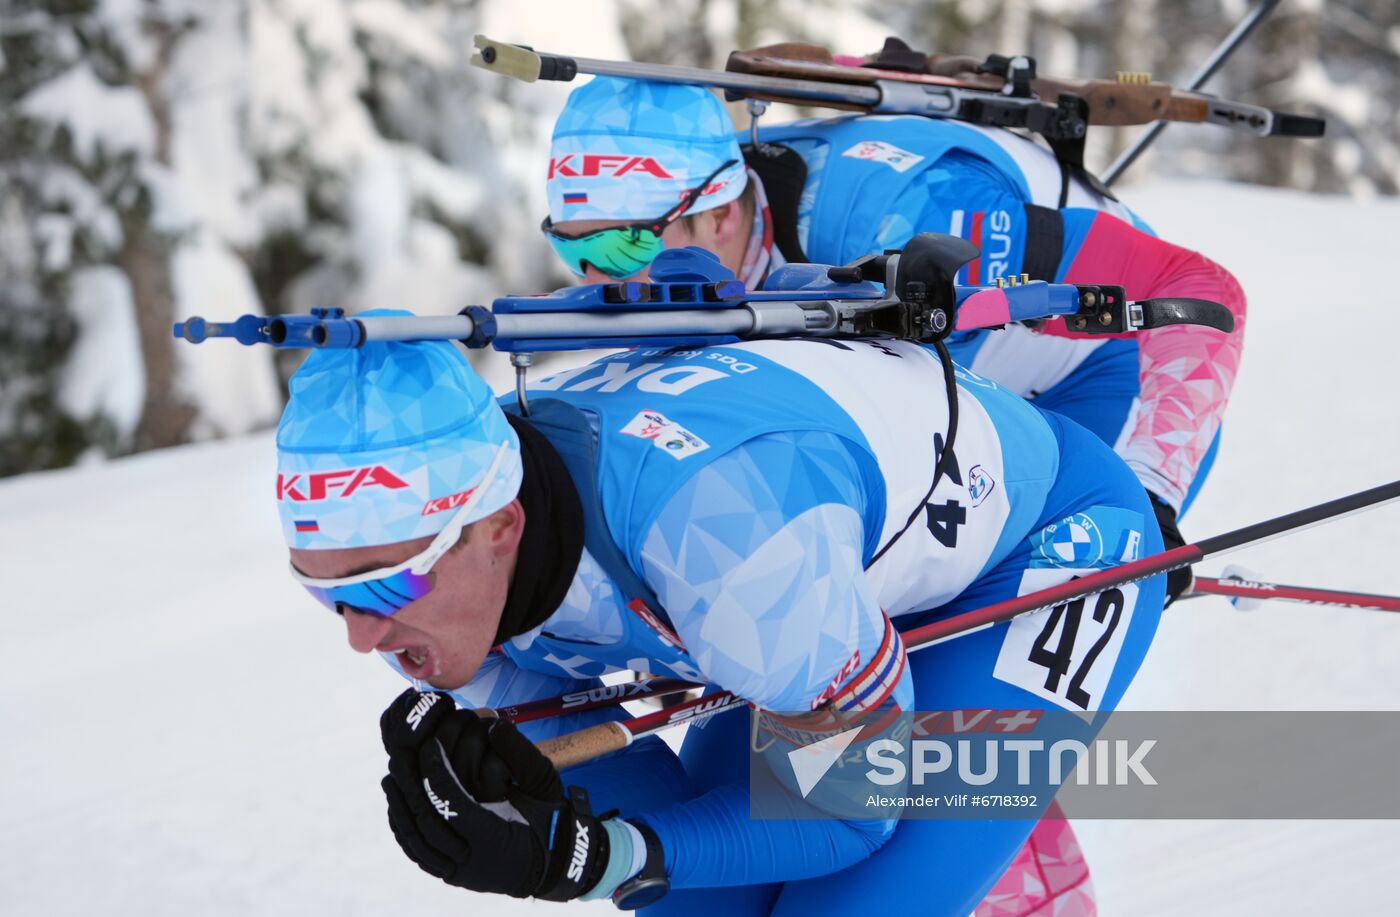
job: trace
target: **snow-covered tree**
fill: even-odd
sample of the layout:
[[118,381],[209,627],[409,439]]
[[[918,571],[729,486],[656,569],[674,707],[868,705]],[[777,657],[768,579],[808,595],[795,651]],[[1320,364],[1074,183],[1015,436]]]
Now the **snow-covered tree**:
[[559,94],[529,94],[467,66],[472,35],[488,12],[487,4],[428,0],[85,0],[28,0],[0,12],[0,166],[0,232],[4,232],[4,311],[0,323],[1,474],[64,464],[90,448],[119,453],[247,430],[274,422],[281,398],[271,354],[211,343],[196,351],[170,337],[171,322],[193,314],[219,317],[329,305],[452,312],[512,287],[531,289],[564,283],[534,230],[542,207],[543,137]]
[[[977,55],[1029,52],[1049,75],[1100,76],[1127,69],[1183,82],[1246,11],[1249,0],[1114,1],[1098,0],[680,0],[665,6],[629,0],[537,4],[480,0],[5,0],[0,15],[0,475],[253,429],[275,421],[283,380],[300,358],[209,344],[198,350],[170,338],[170,322],[192,314],[220,317],[331,306],[449,312],[507,291],[549,289],[569,282],[538,236],[548,132],[571,84],[517,84],[468,67],[474,33],[579,55],[720,66],[730,49],[794,39],[818,42],[844,53],[869,53],[894,33],[920,48]],[[1356,195],[1400,192],[1400,10],[1392,0],[1287,0],[1207,87],[1223,96],[1329,117],[1328,137],[1320,141],[1261,139],[1208,126],[1173,125],[1124,182],[1155,172],[1229,178]],[[1092,132],[1087,162],[1100,170],[1140,129]],[[504,382],[503,366],[488,356],[478,363],[494,383]]]
[[[171,321],[202,303],[256,312],[259,304],[235,246],[256,244],[256,225],[243,208],[243,199],[256,182],[241,137],[239,93],[251,68],[237,5],[110,0],[84,3],[33,3],[3,19],[5,67],[0,76],[7,99],[5,129],[10,141],[10,183],[24,185],[34,257],[26,268],[32,285],[49,293],[43,306],[49,321],[73,327],[74,337],[60,364],[43,367],[40,378],[58,378],[50,415],[109,431],[91,442],[113,452],[152,448],[200,436],[242,431],[273,416],[279,398],[269,361],[254,357],[216,387],[215,366],[184,362],[170,334]],[[24,431],[25,438],[42,442],[58,431],[40,426]],[[68,457],[51,451],[51,464]]]

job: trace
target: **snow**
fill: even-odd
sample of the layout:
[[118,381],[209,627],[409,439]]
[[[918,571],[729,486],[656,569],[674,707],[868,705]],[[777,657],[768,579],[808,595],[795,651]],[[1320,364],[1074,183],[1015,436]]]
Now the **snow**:
[[[627,59],[628,53],[618,25],[623,16],[632,13],[618,0],[582,0],[578,2],[552,4],[547,15],[521,17],[521,10],[504,3],[486,4],[481,12],[480,33],[498,41],[528,44],[541,52],[567,55],[584,53],[579,49],[586,47],[588,57],[613,60]],[[565,94],[572,87],[561,86]]]
[[71,133],[75,151],[82,159],[90,159],[103,152],[110,156],[126,153],[150,156],[155,144],[155,126],[142,94],[131,86],[110,86],[100,81],[86,63],[79,63],[29,94],[19,106],[23,112],[37,119],[65,126]]
[[73,248],[73,237],[77,227],[75,222],[68,214],[48,213],[39,216],[32,222],[33,240],[43,252],[42,261],[44,269],[48,271],[61,271],[70,264]]
[[407,178],[398,159],[385,153],[363,156],[355,174],[349,199],[352,231],[352,256],[356,262],[371,270],[389,253],[400,251],[405,242],[412,201],[407,184]]
[[290,232],[304,227],[307,221],[306,201],[303,190],[285,182],[273,182],[258,187],[251,201],[250,209],[255,213],[260,224],[270,233],[282,231]]
[[462,222],[470,222],[478,211],[487,204],[485,190],[480,178],[450,167],[416,147],[403,146],[399,151],[410,187],[416,194],[442,208],[449,217]]
[[254,68],[240,23],[242,12],[237,4],[212,4],[200,12],[199,28],[179,41],[169,80],[173,106],[172,167],[184,192],[185,205],[193,215],[234,246],[247,247],[255,241],[258,227],[245,201],[259,179],[248,151],[247,120],[243,115],[248,99],[249,71]]
[[[10,664],[0,671],[0,722],[7,739],[0,747],[0,880],[7,914],[461,914],[463,895],[420,873],[398,850],[384,824],[377,714],[404,684],[377,659],[348,653],[338,619],[315,608],[281,569],[285,559],[274,504],[267,497],[275,466],[271,436],[264,434],[240,440],[168,450],[80,470],[31,475],[0,483],[0,553],[11,576],[23,570],[1,609]],[[492,900],[490,914],[524,913],[529,904]]]
[[140,418],[145,398],[145,371],[138,333],[130,284],[125,274],[114,266],[97,266],[77,271],[71,276],[69,306],[78,330],[78,339],[68,355],[58,394],[61,405],[72,417],[85,418],[104,413],[115,425],[119,437],[126,438],[133,432]]
[[452,63],[453,51],[442,36],[432,31],[428,24],[420,19],[405,16],[402,5],[388,0],[360,0],[349,9],[355,25],[363,31],[377,35],[391,42],[429,66],[446,67]]
[[164,0],[159,11],[150,10],[148,0],[107,0],[95,5],[92,11],[94,17],[119,46],[132,67],[141,71],[151,66],[159,52],[155,42],[143,27],[145,16],[152,12],[163,13],[168,17],[175,13],[176,0]]
[[[240,434],[274,423],[282,407],[271,348],[244,349],[201,345],[199,349],[177,343],[176,348],[180,389],[201,407],[196,436]],[[225,243],[209,231],[197,232],[176,250],[172,265],[176,321],[198,314],[207,318],[231,320],[246,313],[264,314],[245,264]]]
[[[1210,254],[1238,276],[1249,297],[1246,351],[1225,423],[1220,459],[1181,528],[1188,539],[1198,539],[1396,479],[1400,474],[1400,372],[1390,334],[1369,332],[1393,322],[1400,295],[1375,277],[1375,266],[1390,263],[1400,222],[1400,202],[1367,203],[1218,183],[1161,182],[1134,187],[1129,203],[1165,237]],[[1185,821],[1140,823],[1098,821],[1074,825],[1094,874],[1102,913],[1143,915],[1378,913],[1393,911],[1393,865],[1380,853],[1400,846],[1400,823],[1390,822],[1302,821],[1253,822]],[[1248,613],[1236,612],[1222,599],[1206,598],[1172,607],[1123,706],[1134,709],[1400,710],[1400,616],[1275,602]],[[1202,563],[1201,572],[1215,576],[1229,563],[1247,566],[1271,581],[1400,594],[1396,547],[1400,540],[1400,505],[1393,505]]]
[[[274,465],[272,438],[265,433],[0,482],[0,547],[8,586],[0,611],[10,663],[0,670],[0,825],[0,883],[7,913],[186,915],[551,913],[554,906],[467,895],[423,875],[398,851],[384,823],[377,717],[403,684],[380,661],[348,652],[340,623],[302,595],[282,569],[285,557],[270,491]],[[1238,274],[1250,296],[1249,342],[1218,465],[1183,530],[1196,539],[1393,479],[1400,447],[1393,334],[1397,295],[1375,273],[1392,258],[1400,207],[1206,183],[1166,182],[1135,187],[1130,202],[1166,236],[1205,251]],[[1381,913],[1393,910],[1393,857],[1400,825],[1386,822],[1194,822],[1077,822],[1105,915]],[[1210,597],[1173,607],[1125,704],[1140,709],[1400,709],[1400,618],[1379,613],[1273,603],[1246,615]],[[1392,506],[1202,564],[1203,574],[1240,562],[1277,581],[1400,593],[1400,566],[1394,563],[1400,506]],[[221,249],[211,248],[189,276],[201,278],[209,315],[237,314],[217,266]],[[191,366],[208,360],[253,375],[257,352],[216,341],[183,351]],[[611,913],[605,903],[571,910]]]
[[455,314],[468,304],[487,302],[500,292],[491,288],[489,273],[479,267],[459,260],[455,241],[447,230],[437,223],[414,219],[407,222],[403,239],[398,248],[384,250],[363,278],[348,303],[355,310],[386,306],[408,308],[417,314]]
[[[85,180],[77,170],[66,166],[55,166],[44,170],[39,187],[40,196],[55,209],[60,209],[71,215],[75,230],[80,227],[89,234],[92,244],[110,252],[122,244],[123,232],[118,217],[96,188]],[[46,242],[59,244],[58,251],[50,247],[45,251],[45,269],[59,270],[67,266],[72,253],[69,239],[49,236]]]
[[267,155],[287,150],[308,142],[317,160],[338,166],[353,164],[363,150],[373,150],[382,143],[357,96],[366,79],[364,60],[354,47],[353,26],[343,5],[309,0],[252,0],[248,16],[250,41],[258,65],[251,69],[249,126]]
[[462,209],[464,216],[480,196],[478,183],[461,179],[412,148],[403,148],[403,156],[388,148],[378,154],[364,157],[356,174],[350,201],[353,250],[356,264],[362,266],[362,276],[346,305],[355,310],[386,306],[405,307],[419,314],[454,314],[470,302],[488,299],[497,294],[488,287],[486,270],[458,259],[455,240],[442,225],[412,217],[416,182],[430,189],[427,199]]
[[249,45],[256,49],[257,65],[249,74],[249,123],[255,127],[265,148],[274,151],[292,147],[302,139],[304,125],[316,123],[318,117],[309,83],[302,74],[307,62],[297,44],[297,33],[282,21],[279,7],[268,0],[252,0],[249,10],[248,25]]

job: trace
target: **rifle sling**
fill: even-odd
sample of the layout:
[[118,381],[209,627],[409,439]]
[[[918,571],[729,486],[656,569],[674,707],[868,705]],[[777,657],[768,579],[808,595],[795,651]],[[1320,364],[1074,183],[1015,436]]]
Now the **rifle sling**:
[[1055,281],[1062,254],[1064,231],[1062,216],[1058,210],[1026,203],[1026,233],[1022,272],[1029,274],[1032,280]]
[[742,148],[746,163],[759,176],[768,200],[769,210],[773,225],[774,244],[789,263],[804,263],[809,261],[801,246],[797,233],[799,203],[807,176],[807,166],[801,155],[789,147],[770,143],[760,143],[757,147],[748,144]]

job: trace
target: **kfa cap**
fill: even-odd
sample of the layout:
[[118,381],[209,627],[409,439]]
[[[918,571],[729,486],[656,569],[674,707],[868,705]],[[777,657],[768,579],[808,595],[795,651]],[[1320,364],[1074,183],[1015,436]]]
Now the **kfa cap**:
[[[502,447],[507,453],[468,522],[483,518],[508,504],[517,495],[523,475],[519,442],[488,386],[451,342],[370,342],[356,349],[314,349],[289,381],[290,397],[277,429],[277,501],[286,543],[293,548],[324,549],[390,544],[437,534],[481,482]],[[403,310],[374,310],[366,315],[409,315]]]
[[[598,76],[572,92],[554,127],[547,184],[550,218],[555,224],[573,220],[648,220],[666,214],[690,190],[705,182],[705,191],[686,212],[703,212],[738,198],[747,183],[747,174],[729,114],[715,95],[703,87]],[[716,175],[715,171],[728,161],[734,163]]]

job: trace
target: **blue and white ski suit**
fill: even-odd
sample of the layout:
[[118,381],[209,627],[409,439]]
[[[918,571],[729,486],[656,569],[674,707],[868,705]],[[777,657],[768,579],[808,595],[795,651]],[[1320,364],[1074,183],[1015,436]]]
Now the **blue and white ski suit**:
[[1046,149],[1011,132],[913,116],[854,116],[798,122],[760,130],[761,141],[792,148],[808,168],[796,215],[796,238],[810,262],[843,264],[869,253],[903,246],[915,232],[948,232],[973,241],[982,254],[959,273],[959,283],[987,284],[1027,272],[1037,279],[1065,282],[1122,284],[1131,300],[1162,296],[1193,296],[1221,302],[1235,314],[1236,330],[1228,336],[1202,327],[1178,326],[1117,338],[1071,334],[1058,321],[1036,331],[1023,326],[955,335],[949,343],[956,361],[1085,426],[1118,450],[1146,487],[1180,512],[1190,503],[1213,458],[1221,421],[1237,369],[1243,340],[1245,299],[1235,279],[1208,258],[1160,240],[1131,210],[1072,179],[1064,209],[1058,209],[1063,182],[1059,165]]
[[[844,710],[860,710],[892,698],[904,710],[1019,707],[1081,709],[1059,689],[1047,690],[1046,669],[1029,661],[1024,647],[1046,624],[1043,612],[907,656],[892,628],[985,605],[1160,549],[1160,537],[1144,492],[1127,468],[1097,437],[970,372],[957,370],[959,419],[949,471],[926,501],[949,414],[938,355],[913,343],[807,340],[759,342],[676,351],[630,351],[534,381],[529,392],[536,412],[554,398],[582,412],[597,435],[598,488],[607,528],[630,568],[654,593],[668,621],[655,621],[629,607],[628,594],[586,550],[562,606],[539,627],[508,642],[455,697],[461,705],[498,707],[596,686],[598,675],[625,669],[700,680],[774,711],[809,711],[822,696]],[[929,911],[966,914],[998,877],[1029,834],[1034,820],[906,822],[892,841],[893,821],[750,820],[747,793],[747,717],[730,712],[688,733],[679,759],[656,737],[565,773],[565,781],[587,787],[597,812],[611,808],[645,820],[662,839],[673,892],[648,913],[810,914],[868,905],[872,887],[884,898],[914,888]],[[1088,651],[1106,626],[1086,620],[1076,638],[1073,665],[1085,667],[1089,709],[1112,710],[1136,671],[1157,625],[1165,591],[1160,576],[1127,588],[1124,613],[1096,656]],[[619,713],[596,713],[537,722],[523,727],[536,741]]]

